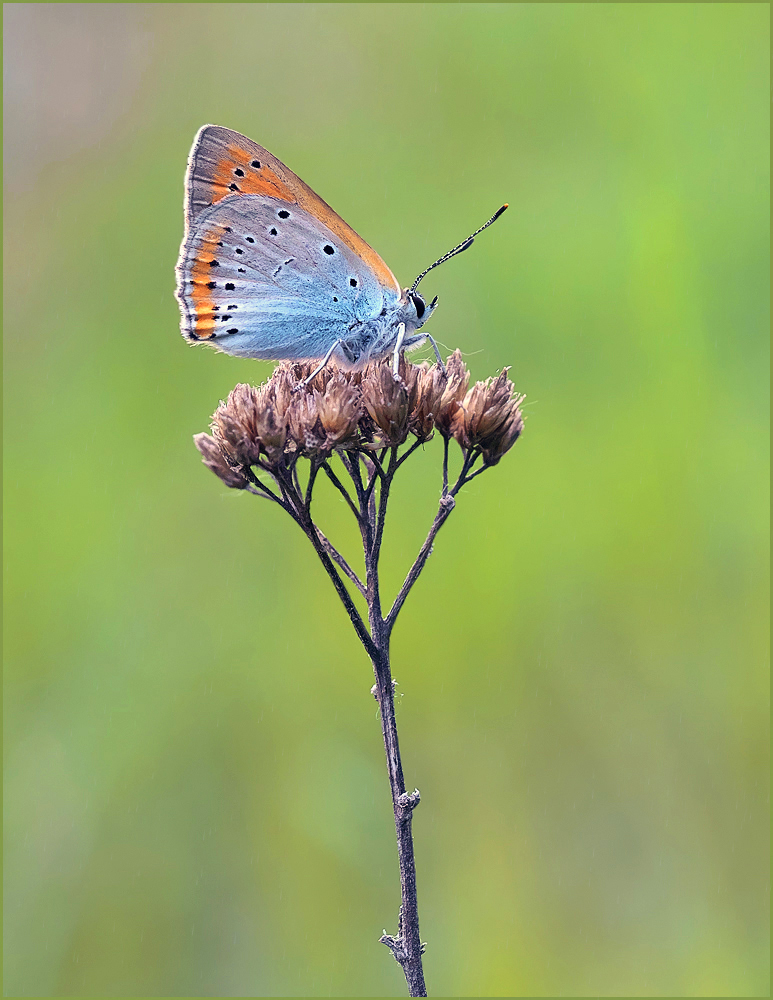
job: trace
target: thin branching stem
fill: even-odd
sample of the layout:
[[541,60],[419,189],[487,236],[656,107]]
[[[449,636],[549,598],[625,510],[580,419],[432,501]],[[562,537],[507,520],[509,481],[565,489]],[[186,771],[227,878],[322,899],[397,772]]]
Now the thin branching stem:
[[293,483],[295,487],[297,493],[302,496],[303,495],[303,491],[301,487],[298,474],[297,461],[292,464],[292,475]]
[[336,569],[322,541],[317,533],[316,527],[310,517],[303,527],[332,582],[334,587],[348,614],[356,633],[372,660],[378,655],[378,651],[344,583]]
[[451,494],[445,494],[441,499],[438,511],[423,545],[401,588],[385,621],[386,632],[390,633],[410,591],[424,567],[431,552],[435,537],[455,507],[455,500]]
[[290,470],[280,464],[273,473],[273,476],[282,493],[285,503],[290,507],[299,524],[304,525],[307,513],[306,505],[304,503],[302,495],[296,489]]
[[393,445],[390,455],[389,465],[380,487],[377,513],[371,558],[376,565],[378,562],[385,523],[388,501],[392,480],[396,472],[398,447]]
[[355,461],[349,456],[339,451],[339,457],[342,464],[352,481],[354,488],[359,510],[358,513],[361,520],[364,516],[366,504],[364,494],[364,487],[360,473],[359,460]]
[[367,599],[367,593],[366,588],[356,573],[349,565],[340,552],[336,549],[319,528],[315,526],[317,533],[324,548],[330,557],[341,569],[345,574],[354,584],[361,595]]
[[417,438],[411,446],[403,452],[396,464],[395,469],[399,468],[404,463],[406,459],[410,457],[416,449],[420,447],[425,441],[421,438]]
[[448,443],[446,439],[444,451],[444,488],[441,497],[438,511],[423,545],[401,588],[385,621],[385,626],[390,633],[410,591],[424,567],[431,552],[434,541],[441,528],[455,507],[455,496],[463,486],[480,472],[485,470],[485,466],[468,476],[469,471],[479,455],[476,449],[471,449],[465,453],[462,468],[454,485],[449,492],[447,484],[447,469]]
[[310,465],[309,476],[305,493],[304,504],[308,516],[310,507],[313,489],[317,474],[319,470],[319,464],[317,460],[311,460]]
[[360,519],[360,512],[352,500],[349,493],[331,468],[327,460],[322,460],[321,467],[330,480],[346,501],[356,518]]
[[[405,461],[423,442],[417,438],[400,456],[397,444],[377,453],[339,452],[339,457],[352,482],[357,503],[325,459],[312,459],[305,491],[301,486],[296,465],[274,468],[269,472],[282,493],[278,497],[248,469],[250,481],[294,517],[309,538],[373,664],[376,683],[373,689],[379,704],[396,829],[401,880],[401,904],[397,937],[385,933],[380,940],[388,946],[403,969],[411,996],[426,996],[422,964],[423,947],[419,935],[415,865],[412,834],[412,814],[420,800],[419,792],[408,793],[405,785],[396,726],[389,648],[392,629],[409,593],[424,568],[438,532],[453,510],[457,492],[487,466],[471,471],[481,452],[477,448],[465,449],[460,473],[450,490],[448,474],[449,442],[444,436],[443,455],[443,485],[439,508],[425,541],[386,618],[382,617],[379,572],[379,563],[392,480]],[[313,521],[311,512],[314,484],[321,468],[346,501],[357,521],[362,536],[366,574],[364,583]],[[368,629],[339,572],[353,585],[368,604]],[[364,483],[361,464],[368,476]]]
[[294,516],[293,512],[284,500],[278,496],[257,477],[252,468],[248,466],[243,466],[242,471],[252,484],[262,491],[260,495],[275,502],[287,512]]
[[466,476],[463,485],[465,485],[475,478],[479,475],[488,470],[488,468],[491,466],[483,465],[473,472]]

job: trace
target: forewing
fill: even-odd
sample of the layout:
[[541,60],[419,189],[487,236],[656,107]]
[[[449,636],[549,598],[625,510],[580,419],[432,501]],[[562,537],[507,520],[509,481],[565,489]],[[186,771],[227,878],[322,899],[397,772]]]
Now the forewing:
[[183,244],[178,269],[177,295],[182,311],[182,331],[187,340],[208,342],[228,354],[269,359],[321,358],[337,339],[346,339],[352,332],[396,302],[395,293],[384,289],[369,266],[337,234],[297,204],[268,195],[238,193],[200,211]]
[[393,273],[377,253],[303,181],[267,150],[241,134],[220,126],[206,125],[197,134],[189,158],[186,180],[186,235],[194,227],[202,213],[226,197],[242,195],[264,195],[301,208],[321,223],[370,269],[380,285],[400,297],[401,289]]

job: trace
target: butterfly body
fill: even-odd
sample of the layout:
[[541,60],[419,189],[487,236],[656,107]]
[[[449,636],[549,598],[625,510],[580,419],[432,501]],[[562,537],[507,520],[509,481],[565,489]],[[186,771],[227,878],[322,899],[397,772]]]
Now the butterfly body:
[[435,309],[413,290],[401,288],[387,265],[323,200],[265,149],[229,129],[206,125],[198,134],[191,153],[186,181],[186,230],[177,267],[177,296],[182,315],[181,331],[189,342],[202,342],[235,356],[277,360],[313,360],[332,355],[343,368],[360,367],[399,348],[415,346],[425,338],[417,333]]

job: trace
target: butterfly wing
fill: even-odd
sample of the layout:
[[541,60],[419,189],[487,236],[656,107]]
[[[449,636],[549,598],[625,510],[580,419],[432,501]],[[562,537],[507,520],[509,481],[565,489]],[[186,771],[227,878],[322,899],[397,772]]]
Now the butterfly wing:
[[401,289],[393,273],[377,253],[317,194],[269,151],[241,134],[220,126],[206,125],[199,130],[189,156],[185,195],[186,231],[194,225],[202,211],[228,197],[241,194],[264,195],[303,209],[323,224],[369,267],[382,286],[400,296]]
[[204,341],[229,354],[268,359],[309,359],[322,357],[336,340],[355,338],[363,326],[397,301],[395,294],[383,287],[369,266],[332,230],[300,206],[273,195],[240,193],[222,199],[198,212],[185,240],[178,269],[178,295],[183,315],[182,332],[190,341]]

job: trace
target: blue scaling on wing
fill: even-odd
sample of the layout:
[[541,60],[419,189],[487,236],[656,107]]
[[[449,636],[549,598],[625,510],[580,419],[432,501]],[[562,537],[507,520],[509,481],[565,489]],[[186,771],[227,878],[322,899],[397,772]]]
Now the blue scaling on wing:
[[391,315],[400,299],[391,289],[384,289],[368,265],[322,223],[301,208],[261,194],[226,198],[198,214],[195,232],[190,234],[184,248],[180,271],[181,294],[187,315],[195,318],[197,306],[193,293],[194,275],[202,275],[202,261],[207,261],[207,301],[213,315],[206,341],[232,355],[267,359],[311,359],[323,357],[337,340],[357,339],[357,333],[386,310]]

